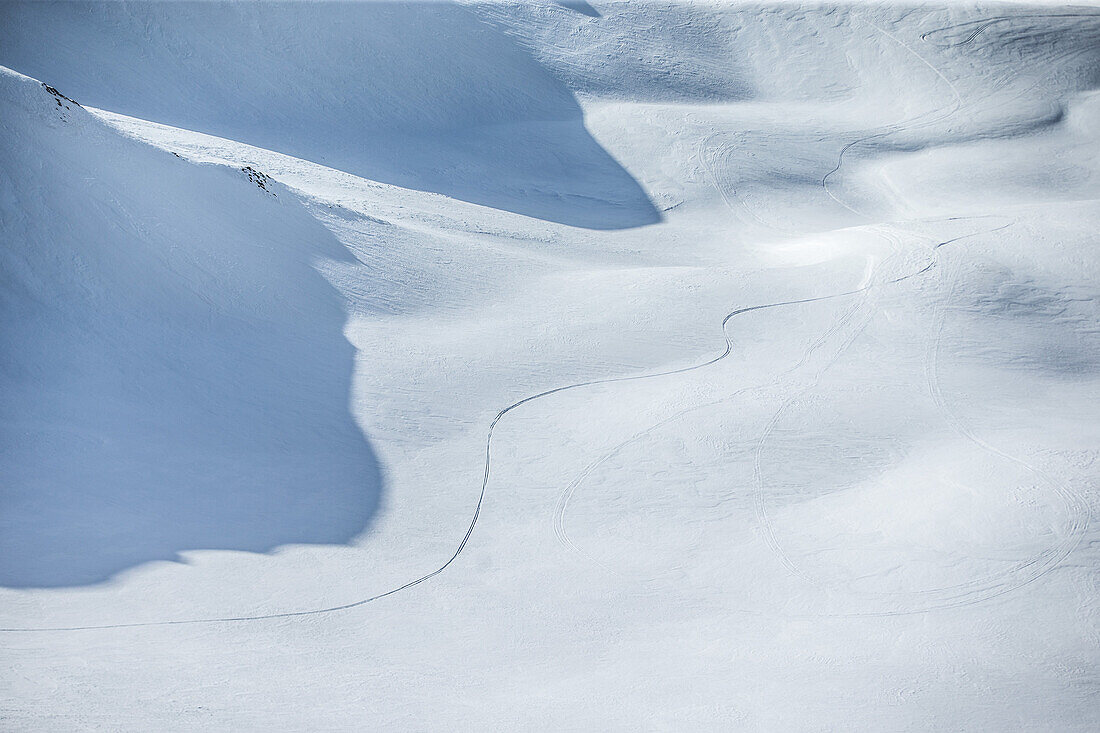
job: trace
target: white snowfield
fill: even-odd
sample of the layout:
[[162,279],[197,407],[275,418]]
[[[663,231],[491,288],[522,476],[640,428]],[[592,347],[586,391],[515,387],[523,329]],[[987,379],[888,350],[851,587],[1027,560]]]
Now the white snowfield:
[[1100,729],[1100,419],[1100,8],[1084,6],[731,5],[598,1],[508,4],[278,3],[2,3],[0,13],[0,727],[5,730],[1092,731]]

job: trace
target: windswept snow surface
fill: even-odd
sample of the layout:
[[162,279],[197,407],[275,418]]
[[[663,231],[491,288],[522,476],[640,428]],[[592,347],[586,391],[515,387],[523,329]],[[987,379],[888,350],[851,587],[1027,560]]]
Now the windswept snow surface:
[[1100,730],[1100,538],[1095,529],[1100,442],[1100,8],[1051,6],[911,7],[542,2],[447,5],[346,3],[5,3],[1,8],[0,141],[0,657],[3,727],[14,730]]

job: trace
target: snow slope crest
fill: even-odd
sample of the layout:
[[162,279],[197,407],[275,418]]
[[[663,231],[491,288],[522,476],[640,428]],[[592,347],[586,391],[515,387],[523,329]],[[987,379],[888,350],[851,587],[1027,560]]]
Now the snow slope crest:
[[0,122],[9,128],[17,119],[25,120],[29,116],[37,122],[55,126],[60,122],[66,122],[71,120],[85,122],[93,118],[79,104],[52,86],[0,65],[0,97],[9,111]]

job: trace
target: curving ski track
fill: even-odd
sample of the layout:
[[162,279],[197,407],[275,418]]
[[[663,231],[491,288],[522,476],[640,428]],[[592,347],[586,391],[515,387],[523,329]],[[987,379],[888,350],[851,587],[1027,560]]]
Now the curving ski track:
[[[1000,573],[954,585],[906,593],[852,593],[853,596],[873,598],[913,598],[925,600],[925,604],[910,608],[825,615],[842,617],[889,616],[939,610],[978,603],[1022,587],[1051,572],[1080,542],[1089,521],[1088,508],[1082,497],[1029,464],[997,449],[978,438],[948,409],[940,394],[935,376],[939,341],[937,337],[932,348],[929,367],[929,391],[949,425],[959,434],[985,451],[1021,466],[1055,489],[1069,512],[1067,532],[1060,542]],[[858,145],[899,132],[929,127],[952,117],[963,107],[963,99],[956,86],[943,73],[906,43],[880,27],[866,21],[867,25],[903,48],[936,75],[950,90],[952,102],[909,119],[864,132],[862,136],[844,145],[839,152],[835,166],[821,178],[820,185],[826,195],[842,207],[857,215],[864,214],[831,192],[828,181],[843,168],[846,153]],[[796,565],[776,538],[763,495],[760,459],[761,449],[783,413],[798,395],[794,395],[783,404],[769,423],[759,441],[754,467],[757,512],[766,544],[791,573],[816,586],[824,585]],[[596,468],[628,446],[659,428],[688,414],[716,403],[709,403],[677,413],[631,437],[591,464],[567,486],[558,503],[555,521],[555,534],[564,545],[599,565],[572,541],[565,527],[564,515],[569,501],[578,488]],[[1012,221],[990,229],[954,237],[934,244],[928,263],[919,270],[886,283],[896,283],[928,272],[936,265],[940,248],[960,240],[991,234],[1010,227],[1016,222]],[[705,153],[703,160],[726,205],[733,210],[736,202],[756,221],[770,228],[779,229],[762,220],[735,191],[728,191]],[[946,217],[943,221],[959,221],[1001,217],[981,216]],[[999,19],[995,19],[980,27],[967,41]],[[716,157],[728,152],[730,145],[719,146]],[[819,298],[843,297],[858,291]],[[943,314],[937,309],[937,327]],[[921,35],[924,41],[934,32]],[[716,138],[716,134],[707,139],[707,144]],[[842,353],[855,335],[841,349]]]
[[[504,416],[527,403],[563,392],[591,386],[657,378],[690,372],[710,366],[730,356],[733,346],[727,327],[736,316],[756,311],[841,298],[869,291],[873,284],[851,290],[812,297],[743,307],[730,312],[720,321],[725,347],[721,354],[699,364],[655,373],[590,380],[557,387],[524,397],[499,411],[490,424],[486,435],[483,479],[475,508],[462,539],[451,556],[436,569],[390,590],[348,603],[308,610],[275,613],[124,623],[73,626],[0,628],[0,633],[27,633],[66,632],[289,619],[350,610],[408,590],[441,574],[460,556],[472,535],[482,510],[491,473],[492,440],[495,429]],[[863,214],[829,191],[829,180],[843,168],[846,153],[857,145],[901,131],[933,125],[954,115],[962,107],[962,99],[954,84],[935,67],[907,44],[881,28],[864,20],[869,26],[903,47],[947,84],[954,98],[952,103],[909,119],[878,128],[843,146],[838,155],[835,167],[823,176],[820,183],[825,193],[839,205],[858,215]],[[565,533],[562,518],[568,498],[576,488],[598,465],[630,443],[655,429],[699,408],[693,408],[678,413],[648,428],[625,442],[587,468],[567,489],[559,505],[559,539],[578,550]],[[1006,228],[1009,224],[988,231],[961,236],[939,242],[932,248],[933,256],[922,269],[883,283],[893,284],[924,274],[936,266],[935,251],[952,242]],[[765,508],[758,504],[768,543],[793,573],[814,582],[790,561],[772,535]],[[1056,558],[1061,559],[1072,549],[1088,521],[1087,507],[1084,513],[1074,512],[1072,542],[1059,543]],[[1035,468],[984,443],[965,430],[960,429],[972,440],[987,450],[1024,466],[1039,476]],[[905,610],[847,614],[821,614],[813,616],[878,616],[918,612]],[[989,26],[1007,18],[995,18],[973,22],[986,23],[962,42],[969,43]],[[1069,505],[1080,509],[1080,497],[1060,490]],[[979,599],[969,599],[970,604],[1014,589],[1018,586],[996,588],[996,592]],[[928,36],[969,24],[939,28],[921,35],[921,39],[928,42]],[[1027,578],[1021,585],[1032,582],[1050,569],[1051,562],[1043,562],[1044,572]],[[781,407],[761,439],[761,445],[782,413]],[[918,611],[938,610],[968,603],[964,602],[924,608]],[[728,206],[732,206],[728,193],[717,181],[719,191]],[[947,217],[944,221],[988,218],[983,216]],[[1067,14],[1063,17],[1099,17],[1092,14]],[[763,225],[773,228],[746,208],[749,214]],[[756,469],[759,483],[759,449]]]
[[[1068,515],[1066,531],[1062,539],[1050,547],[998,573],[952,585],[906,592],[877,593],[848,591],[851,596],[869,599],[912,599],[926,603],[912,607],[871,612],[831,614],[837,616],[886,616],[910,614],[976,604],[1012,591],[1036,581],[1053,570],[1079,543],[1088,524],[1089,514],[1086,502],[1070,488],[1056,481],[1037,468],[986,443],[965,426],[950,409],[940,393],[936,371],[943,308],[937,310],[934,320],[935,337],[930,348],[927,368],[929,392],[948,425],[960,435],[985,451],[1020,466],[1054,489],[1065,505]],[[800,396],[811,389],[813,385],[806,390],[787,399],[771,419],[758,443],[754,464],[754,477],[756,485],[756,509],[765,542],[788,571],[813,585],[824,588],[831,585],[809,574],[792,560],[777,537],[768,512],[764,491],[761,456],[763,448],[784,412]],[[933,252],[952,242],[993,233],[1011,227],[1014,221],[991,229],[960,236],[937,244]],[[913,276],[929,271],[936,264],[934,260]]]

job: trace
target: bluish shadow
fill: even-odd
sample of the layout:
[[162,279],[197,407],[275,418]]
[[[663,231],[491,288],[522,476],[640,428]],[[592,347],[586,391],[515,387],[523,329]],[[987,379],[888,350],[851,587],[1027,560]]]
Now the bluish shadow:
[[[317,260],[350,258],[331,233],[288,194],[275,199],[237,170],[194,165],[130,140],[56,120],[46,125],[2,96],[10,135],[0,142],[0,159],[22,171],[19,181],[0,177],[0,316],[0,585],[15,587],[75,586],[100,582],[123,570],[192,549],[266,551],[290,543],[346,543],[369,527],[383,494],[383,474],[372,447],[348,411],[354,350],[343,334],[346,317],[341,297],[316,269]],[[51,114],[55,100],[39,87]]]
[[560,223],[599,229],[635,227],[660,221],[660,215],[636,180],[588,134],[575,96],[507,34],[457,5],[441,3],[263,3],[177,2],[162,3],[10,2],[0,5],[0,63],[61,88],[78,101],[112,111],[237,140],[294,155],[369,178]]
[[586,16],[596,18],[602,17],[600,13],[587,2],[584,0],[558,0],[557,4],[561,6],[579,13]]

